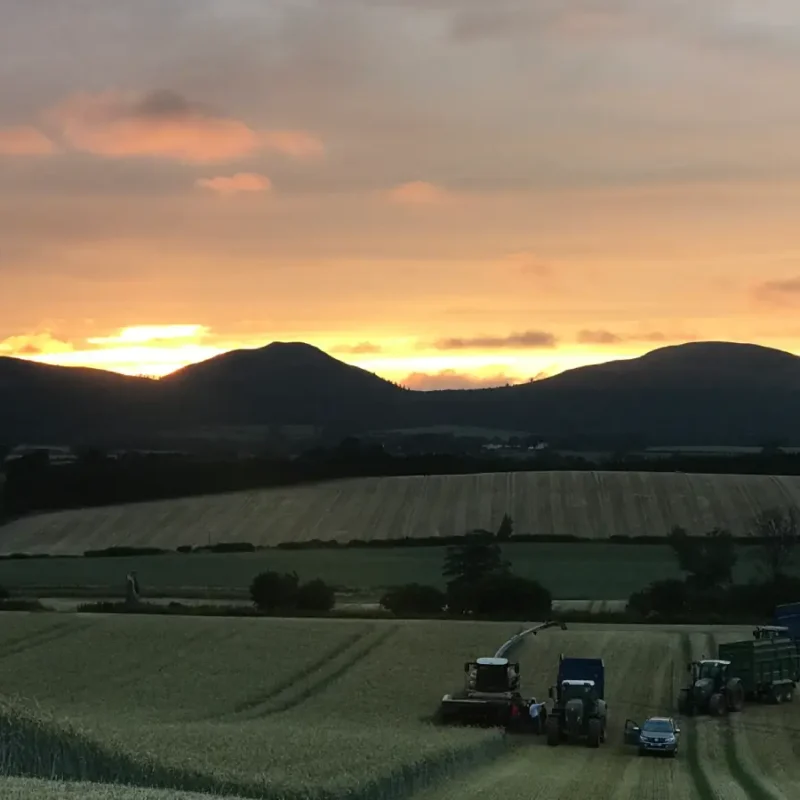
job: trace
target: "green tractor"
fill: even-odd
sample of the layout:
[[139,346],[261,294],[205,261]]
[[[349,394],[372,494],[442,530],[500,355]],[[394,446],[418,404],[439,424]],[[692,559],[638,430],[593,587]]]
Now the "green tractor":
[[708,713],[714,716],[724,715],[728,711],[741,711],[744,705],[745,691],[740,679],[730,674],[730,662],[725,660],[704,659],[687,664],[687,670],[690,674],[690,685],[682,689],[679,695],[678,704],[679,714],[690,715]]
[[687,669],[691,677],[689,686],[682,689],[678,699],[679,712],[683,714],[708,713],[715,716],[741,711],[746,702],[775,703],[791,702],[800,676],[800,654],[797,643],[787,635],[787,629],[776,626],[762,626],[753,630],[753,639],[719,644],[717,659],[704,659],[687,664]]

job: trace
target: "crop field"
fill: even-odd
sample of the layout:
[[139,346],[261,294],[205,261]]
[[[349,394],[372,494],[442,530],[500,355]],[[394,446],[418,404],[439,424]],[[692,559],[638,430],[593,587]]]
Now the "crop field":
[[[97,784],[86,781],[74,782],[65,782],[40,779],[18,778],[0,778],[0,796],[5,800],[209,800],[210,796],[206,794],[172,790]],[[236,800],[234,796],[223,797],[218,795],[216,800]]]
[[685,720],[681,754],[677,760],[641,759],[621,742],[624,721],[672,711],[687,656],[707,653],[713,642],[750,636],[750,628],[702,628],[575,625],[568,631],[546,631],[518,651],[525,691],[543,699],[554,677],[559,653],[605,658],[610,734],[599,751],[566,744],[552,751],[540,737],[507,737],[495,730],[440,729],[429,722],[442,694],[461,685],[463,660],[491,653],[519,627],[507,623],[272,620],[5,614],[0,621],[0,682],[5,700],[0,705],[3,798],[87,797],[91,800],[197,800],[199,794],[293,800],[401,800],[454,800],[465,797],[552,798],[591,797],[600,800],[790,799],[800,796],[800,732],[794,706],[751,706],[731,718]]
[[[26,559],[0,560],[0,586],[37,596],[110,596],[123,594],[127,570],[136,569],[145,597],[232,599],[248,599],[251,580],[265,570],[296,571],[303,581],[321,578],[333,586],[342,587],[343,595],[354,601],[376,601],[386,587],[414,581],[443,587],[442,569],[445,547],[399,547],[393,548],[286,550],[274,549],[235,554],[215,553],[169,554],[151,556]],[[503,553],[517,574],[543,582],[558,600],[621,600],[655,580],[681,577],[672,548],[662,544],[557,543],[505,543]],[[758,563],[752,548],[741,547],[734,577],[741,583],[757,575]]]
[[497,529],[504,513],[512,515],[517,533],[574,535],[602,540],[612,535],[665,536],[675,524],[699,534],[719,525],[743,536],[755,513],[767,507],[800,506],[800,477],[697,475],[673,473],[595,472],[565,471],[351,479],[310,485],[33,515],[0,528],[0,553],[27,552],[78,554],[86,550],[118,545],[173,547],[235,540],[267,545],[316,539],[340,541],[459,535],[473,528]]

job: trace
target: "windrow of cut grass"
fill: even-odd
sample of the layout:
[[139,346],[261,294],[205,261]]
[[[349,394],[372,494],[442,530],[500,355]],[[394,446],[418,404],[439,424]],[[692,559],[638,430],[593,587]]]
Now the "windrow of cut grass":
[[697,534],[719,526],[743,536],[753,515],[766,507],[800,506],[800,477],[747,476],[670,473],[543,471],[449,476],[421,476],[351,479],[309,485],[39,514],[15,521],[2,528],[0,553],[43,552],[68,555],[111,546],[146,546],[168,548],[224,541],[246,541],[261,545],[318,540],[350,541],[457,536],[474,527],[496,530],[505,512],[512,515],[519,533],[603,539],[612,535],[664,537],[677,524]]

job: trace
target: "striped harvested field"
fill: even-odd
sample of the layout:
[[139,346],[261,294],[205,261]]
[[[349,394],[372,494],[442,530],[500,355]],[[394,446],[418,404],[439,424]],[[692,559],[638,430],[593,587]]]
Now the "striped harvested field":
[[516,533],[576,535],[587,538],[605,538],[612,535],[665,536],[675,524],[699,534],[719,525],[742,536],[755,513],[767,507],[800,506],[800,477],[704,475],[677,473],[545,471],[447,476],[422,476],[350,479],[320,484],[39,514],[9,524],[0,529],[0,553],[23,552],[78,554],[88,549],[117,545],[173,547],[223,541],[248,541],[260,546],[317,539],[339,541],[458,535],[475,528],[497,529],[504,512],[513,516]]

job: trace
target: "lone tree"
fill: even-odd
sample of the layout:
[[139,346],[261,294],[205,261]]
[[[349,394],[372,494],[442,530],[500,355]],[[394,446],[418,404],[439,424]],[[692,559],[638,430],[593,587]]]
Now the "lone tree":
[[800,542],[800,513],[796,507],[790,507],[784,510],[780,508],[767,509],[756,515],[750,534],[759,540],[758,551],[759,562],[766,573],[770,582],[777,583],[785,576],[795,557],[797,547]]
[[508,572],[510,565],[503,557],[501,547],[492,539],[481,533],[473,533],[466,537],[464,544],[451,546],[447,550],[442,573],[448,585],[455,583],[471,583],[476,582],[489,575]]
[[733,569],[738,558],[733,539],[729,531],[715,527],[703,536],[690,536],[686,530],[676,526],[670,533],[668,538],[682,570],[688,573],[687,585],[700,589],[711,589],[729,585],[733,582]]
[[514,525],[513,520],[509,514],[505,513],[502,519],[496,534],[497,541],[509,541],[513,535]]
[[463,613],[475,610],[477,604],[478,588],[485,580],[497,576],[506,576],[510,574],[510,565],[503,557],[501,547],[497,542],[495,534],[488,532],[474,532],[466,537],[464,544],[448,547],[445,558],[442,573],[446,583],[446,594],[448,609],[453,613]]

